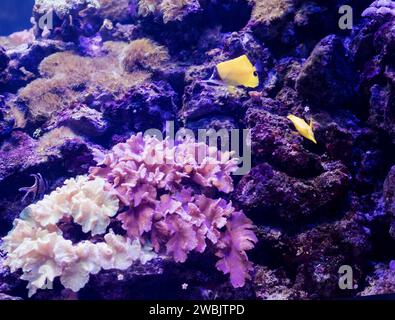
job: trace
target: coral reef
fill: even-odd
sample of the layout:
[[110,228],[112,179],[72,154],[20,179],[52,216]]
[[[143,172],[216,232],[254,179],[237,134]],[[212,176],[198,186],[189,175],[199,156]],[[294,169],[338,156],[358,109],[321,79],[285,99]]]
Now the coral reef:
[[253,6],[252,17],[253,20],[263,24],[269,24],[284,17],[288,12],[292,10],[293,5],[292,1],[288,0],[272,0],[263,2],[261,1],[249,0]]
[[159,6],[161,2],[160,0],[144,0],[138,2],[138,14],[142,16],[148,16],[148,15],[156,13],[159,9]]
[[395,282],[394,276],[395,276],[393,268],[388,267],[387,265],[382,264],[378,264],[374,266],[374,271],[372,275],[368,277],[368,286],[359,294],[362,296],[369,296],[385,294],[389,292],[393,292],[395,288],[394,287]]
[[383,192],[384,204],[384,209],[389,216],[390,218],[391,223],[390,232],[391,236],[395,238],[395,221],[394,194],[394,181],[395,167],[392,167],[386,178],[384,182]]
[[99,6],[98,14],[103,20],[107,19],[113,22],[127,22],[132,13],[130,6],[129,0],[98,0]]
[[38,139],[36,149],[36,153],[42,156],[47,155],[52,155],[60,153],[59,146],[63,145],[66,141],[78,137],[67,127],[58,127],[53,130],[46,133]]
[[250,173],[242,178],[236,191],[236,197],[243,205],[243,207],[250,209],[258,209],[262,215],[267,211],[284,219],[293,221],[311,216],[317,211],[321,216],[325,210],[330,204],[338,203],[346,194],[348,188],[349,178],[346,168],[339,163],[328,164],[329,171],[325,172],[311,180],[304,181],[300,179],[295,179],[273,169],[270,165],[263,163],[253,168]]
[[198,12],[200,8],[199,1],[195,0],[163,0],[160,5],[160,9],[163,13],[163,19],[164,23],[167,23],[173,21],[179,20],[183,20],[185,14],[189,14],[192,12]]
[[4,70],[8,65],[10,59],[9,58],[6,53],[4,49],[0,47],[0,72],[4,71]]
[[[395,158],[392,151],[395,143],[394,96],[395,72],[394,1],[378,0],[297,1],[293,0],[36,0],[32,14],[33,28],[0,38],[0,239],[0,299],[335,299],[394,293],[395,225]],[[257,88],[228,87],[218,79],[216,65],[244,55],[248,56],[257,71],[260,82]],[[202,129],[231,130],[239,134],[229,150],[221,153],[219,136],[216,146],[187,138]],[[316,144],[296,133],[289,114],[312,123]],[[353,290],[339,289],[339,268],[345,264],[353,268]],[[339,7],[349,5],[353,10],[353,28],[344,30],[339,27]],[[243,176],[234,175],[251,148],[251,158]]]
[[[155,255],[141,251],[141,243],[152,243],[153,248],[158,254],[163,250],[177,262],[185,262],[189,253],[194,250],[201,253],[205,251],[209,241],[217,250],[216,254],[220,259],[215,266],[225,274],[229,274],[234,287],[243,287],[252,267],[245,252],[251,250],[257,240],[250,220],[241,212],[234,209],[231,204],[222,199],[214,200],[198,194],[182,185],[182,179],[188,177],[202,187],[214,187],[223,192],[231,192],[234,188],[229,174],[236,169],[236,163],[226,155],[204,144],[198,144],[188,141],[174,145],[170,140],[161,141],[140,134],[131,138],[125,143],[116,145],[111,153],[106,154],[96,151],[98,166],[90,168],[90,177],[82,176],[65,181],[63,187],[57,189],[40,201],[24,209],[20,218],[15,220],[14,228],[4,240],[3,249],[7,254],[5,265],[10,267],[11,271],[22,269],[24,273],[20,279],[28,281],[29,297],[39,289],[51,289],[54,278],[60,276],[60,281],[65,287],[77,292],[89,281],[89,274],[96,274],[102,269],[127,269],[137,258],[144,263]],[[76,245],[70,240],[65,239],[59,224],[66,224],[70,220],[92,236],[105,234],[113,216],[118,214],[120,202],[125,210],[117,216],[130,239],[126,239],[111,232],[104,235],[104,243],[81,242]],[[199,164],[200,155],[205,155]],[[221,229],[226,226],[226,231],[222,233]],[[167,194],[162,191],[172,192]]]

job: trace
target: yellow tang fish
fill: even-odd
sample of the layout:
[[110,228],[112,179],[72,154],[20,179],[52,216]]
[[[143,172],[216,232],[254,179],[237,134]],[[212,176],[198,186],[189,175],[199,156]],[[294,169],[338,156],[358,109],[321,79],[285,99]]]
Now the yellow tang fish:
[[244,55],[237,58],[227,61],[220,63],[216,66],[218,74],[222,81],[229,86],[237,86],[241,85],[246,87],[255,88],[259,85],[259,79],[258,74],[256,68],[252,64],[246,55]]
[[292,115],[288,115],[288,119],[293,122],[294,125],[296,129],[299,133],[301,135],[307,139],[310,140],[316,144],[318,143],[315,139],[313,131],[313,122],[314,121],[310,120],[310,124],[307,124],[305,120],[296,116]]

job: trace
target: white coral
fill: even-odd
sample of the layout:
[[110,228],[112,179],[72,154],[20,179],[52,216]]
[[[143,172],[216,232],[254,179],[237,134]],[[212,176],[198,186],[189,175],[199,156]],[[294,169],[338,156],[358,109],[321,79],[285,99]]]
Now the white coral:
[[105,190],[105,180],[100,178],[89,181],[86,176],[80,176],[75,179],[70,179],[65,182],[63,187],[57,189],[49,195],[46,195],[43,200],[26,208],[23,212],[43,227],[56,224],[64,217],[72,217],[76,223],[82,226],[82,230],[86,233],[91,232],[92,235],[103,234],[110,223],[110,218],[116,214],[119,208],[119,203],[116,196]]
[[64,287],[77,292],[87,284],[91,274],[96,274],[102,269],[116,269],[125,270],[138,260],[145,263],[155,257],[155,254],[148,249],[143,249],[139,241],[134,241],[111,232],[104,237],[105,242],[95,244],[90,241],[86,241],[73,245],[71,241],[65,239],[59,229],[55,228],[52,232],[39,226],[32,221],[17,219],[15,223],[15,227],[8,236],[4,238],[3,248],[8,254],[4,265],[9,267],[12,273],[20,269],[24,272],[20,279],[28,281],[29,296],[34,295],[38,289],[52,289],[53,282],[56,277],[60,277],[60,280]]
[[140,0],[138,4],[138,14],[142,16],[147,16],[149,15],[157,12],[160,4],[161,2],[161,0]]
[[112,232],[108,233],[110,234],[106,234],[105,239],[106,242],[101,244],[98,251],[100,256],[100,261],[102,261],[103,267],[105,270],[112,269],[117,269],[124,270],[128,268],[133,262],[139,258],[142,252],[141,245],[139,241],[133,241],[133,244],[130,239],[117,235]]
[[63,218],[73,218],[74,222],[80,224],[84,232],[89,232],[93,235],[105,233],[111,219],[118,211],[119,202],[116,196],[105,188],[106,181],[100,177],[90,181],[87,176],[80,176],[75,179],[70,179],[66,181],[63,187],[57,189],[41,201],[25,209],[21,214],[21,218],[15,220],[13,229],[4,239],[1,249],[8,253],[4,265],[9,267],[12,272],[21,269],[23,273],[21,279],[28,281],[29,296],[35,294],[38,289],[51,289],[54,279],[59,277],[63,286],[77,292],[87,284],[91,274],[96,274],[102,269],[117,269],[124,270],[128,268],[138,259],[143,263],[155,257],[151,248],[143,248],[138,240],[134,241],[119,235],[115,235],[112,231],[104,236],[104,241],[96,244],[89,241],[84,241],[74,245],[70,240],[66,240],[57,225]]
[[199,1],[195,0],[140,0],[138,4],[138,14],[145,17],[151,14],[159,14],[163,16],[163,22],[166,23],[173,21],[182,21],[185,17],[190,11],[196,11],[200,9]]
[[[86,233],[90,231],[92,235],[103,234],[106,230],[110,222],[110,217],[113,217],[117,212],[119,208],[119,202],[116,196],[105,190],[105,183],[104,179],[95,179],[88,182],[86,177],[79,177],[79,180],[76,184],[73,180],[68,184],[76,186],[79,190],[71,199],[71,214],[75,222],[82,226],[82,230]],[[65,187],[68,187],[67,182]]]
[[61,18],[65,17],[70,14],[72,10],[76,8],[85,6],[89,8],[91,7],[96,9],[100,8],[100,3],[96,0],[35,0],[35,8],[41,13],[47,13],[52,10]]
[[[7,258],[4,265],[10,267],[12,273],[22,268],[23,274],[20,278],[28,281],[29,296],[34,295],[38,288],[47,289],[51,289],[54,279],[62,274],[62,265],[74,263],[75,257],[73,253],[71,241],[64,239],[59,232],[53,232],[43,229],[31,222],[17,219],[15,229],[4,239],[3,247],[8,253]],[[60,259],[57,252],[68,252],[69,254],[62,254]]]

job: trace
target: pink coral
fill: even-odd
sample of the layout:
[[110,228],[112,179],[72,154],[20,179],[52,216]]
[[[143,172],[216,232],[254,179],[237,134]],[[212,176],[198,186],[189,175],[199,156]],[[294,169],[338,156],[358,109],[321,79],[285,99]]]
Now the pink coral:
[[235,212],[233,216],[227,224],[227,229],[218,246],[217,256],[221,258],[217,263],[217,268],[226,274],[230,273],[231,282],[234,287],[242,287],[245,283],[245,279],[249,279],[249,272],[251,268],[251,265],[245,252],[252,249],[257,241],[257,239],[252,229],[253,227],[251,221],[245,217],[243,213],[239,212]]
[[[214,152],[206,144],[187,141],[183,143],[175,144],[169,140],[161,141],[152,137],[143,137],[141,133],[129,139],[126,143],[117,144],[108,155],[97,153],[96,158],[98,166],[91,169],[91,176],[105,177],[114,186],[123,202],[129,204],[134,199],[130,199],[142,186],[148,184],[158,189],[174,190],[180,185],[182,178],[188,178],[202,186],[212,186],[225,193],[233,191],[233,184],[230,175],[237,170],[237,160],[231,158],[229,154],[222,154],[218,151]],[[154,196],[152,193],[145,196]]]
[[[114,189],[125,209],[117,217],[130,238],[137,239],[143,243],[151,242],[156,253],[165,253],[178,262],[185,262],[190,252],[195,251],[201,253],[209,246],[213,246],[221,259],[216,267],[225,273],[230,273],[232,284],[236,287],[243,286],[251,266],[245,251],[252,249],[256,241],[251,222],[242,212],[236,212],[234,207],[223,199],[211,199],[201,193],[204,187],[211,187],[227,194],[233,190],[232,174],[236,169],[236,159],[232,159],[229,153],[223,154],[215,148],[189,140],[175,142],[168,139],[163,141],[139,134],[131,137],[126,143],[117,144],[108,154],[96,153],[98,165],[90,170],[92,178],[100,177],[106,179],[110,188]],[[195,185],[193,191],[189,186]],[[226,231],[221,231],[226,225]]]
[[[175,142],[168,139],[163,141],[139,134],[131,137],[126,143],[119,144],[106,154],[96,151],[97,167],[90,168],[90,176],[81,176],[69,180],[42,200],[26,208],[15,222],[15,227],[4,240],[2,248],[8,253],[5,263],[13,272],[21,268],[23,273],[21,278],[28,281],[29,295],[33,294],[39,289],[51,288],[55,278],[59,277],[63,286],[76,292],[86,285],[91,274],[96,274],[102,269],[127,269],[136,260],[144,263],[159,254],[169,256],[176,262],[185,262],[192,251],[203,253],[210,245],[219,258],[217,269],[229,275],[234,287],[243,286],[252,266],[245,252],[252,249],[257,240],[252,230],[252,223],[242,212],[236,211],[231,202],[221,199],[211,199],[203,193],[208,187],[227,194],[233,190],[231,174],[237,169],[237,159],[232,159],[230,153],[223,154],[215,148],[189,140]],[[92,236],[104,234],[104,242],[86,240],[75,244],[65,239],[59,226],[59,222],[79,224],[84,232]],[[114,219],[118,219],[127,233],[127,238],[106,230]]]

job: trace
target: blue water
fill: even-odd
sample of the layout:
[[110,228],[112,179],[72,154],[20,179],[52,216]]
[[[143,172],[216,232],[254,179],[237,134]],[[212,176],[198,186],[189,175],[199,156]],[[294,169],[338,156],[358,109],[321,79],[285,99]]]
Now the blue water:
[[30,18],[32,13],[32,8],[34,4],[34,0],[0,0],[0,36],[8,35],[14,32],[23,30],[31,28]]

